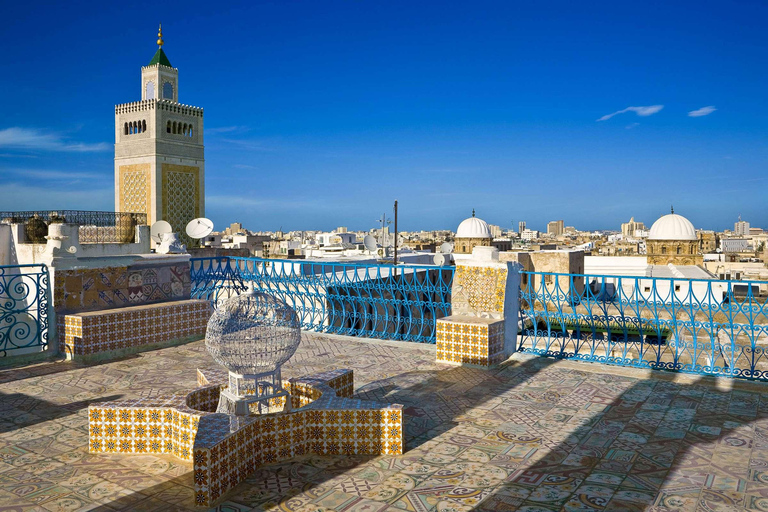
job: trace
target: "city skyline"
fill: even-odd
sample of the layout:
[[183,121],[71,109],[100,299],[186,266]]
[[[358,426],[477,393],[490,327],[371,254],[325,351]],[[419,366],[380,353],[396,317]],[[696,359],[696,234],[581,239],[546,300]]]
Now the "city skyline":
[[[559,218],[581,230],[617,229],[632,216],[649,226],[673,206],[701,229],[729,230],[739,215],[756,227],[768,227],[768,213],[753,192],[768,184],[763,126],[766,43],[759,30],[767,7],[745,4],[722,11],[713,6],[677,4],[627,18],[630,8],[605,4],[581,13],[562,3],[559,15],[529,5],[479,4],[470,13],[456,6],[435,10],[437,4],[333,7],[310,4],[242,6],[204,17],[191,1],[183,11],[161,6],[135,23],[114,24],[142,6],[101,6],[83,13],[53,5],[34,15],[15,5],[2,6],[4,17],[17,21],[0,37],[8,47],[15,40],[29,41],[7,57],[13,73],[1,82],[3,119],[0,123],[0,177],[6,191],[1,209],[79,208],[110,211],[113,207],[113,105],[139,99],[139,70],[153,56],[156,22],[163,22],[167,53],[180,75],[179,102],[206,107],[206,211],[219,227],[238,221],[254,230],[327,229],[343,224],[357,230],[376,226],[376,218],[398,198],[402,231],[453,229],[476,208],[478,217],[509,230],[525,219],[529,229],[546,230],[546,223]],[[19,102],[18,91],[25,91],[35,100]]]

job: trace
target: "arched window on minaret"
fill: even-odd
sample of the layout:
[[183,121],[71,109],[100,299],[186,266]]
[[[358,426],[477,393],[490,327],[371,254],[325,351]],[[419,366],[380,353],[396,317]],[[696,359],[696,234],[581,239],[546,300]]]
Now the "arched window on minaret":
[[128,122],[124,123],[124,135],[129,135],[129,133]]
[[146,120],[142,120],[142,132],[145,132],[146,130]]
[[167,133],[171,133],[171,121],[168,121],[167,124]]
[[163,99],[173,100],[174,96],[173,89],[173,84],[169,82],[164,82],[162,91],[163,93]]
[[146,93],[145,95],[147,100],[156,98],[155,97],[155,93],[154,82],[150,81],[148,81],[146,85]]
[[189,137],[193,137],[193,130],[192,125],[190,125],[189,130]]

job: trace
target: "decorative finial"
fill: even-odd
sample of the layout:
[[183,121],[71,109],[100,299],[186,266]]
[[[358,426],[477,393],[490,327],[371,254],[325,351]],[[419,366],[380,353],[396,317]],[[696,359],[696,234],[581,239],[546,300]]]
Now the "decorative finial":
[[162,38],[162,26],[160,23],[158,33],[158,38],[157,43],[159,48],[162,48],[164,42]]
[[674,214],[674,208],[672,204],[671,209],[671,213]]
[[475,210],[473,207],[472,213],[472,217],[475,217]]

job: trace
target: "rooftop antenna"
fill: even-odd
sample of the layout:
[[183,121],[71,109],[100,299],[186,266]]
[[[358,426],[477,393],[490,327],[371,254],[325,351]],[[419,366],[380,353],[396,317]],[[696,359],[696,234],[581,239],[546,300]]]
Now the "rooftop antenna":
[[193,239],[202,239],[209,235],[213,230],[214,225],[212,221],[202,217],[191,220],[186,226],[185,231],[188,236]]
[[363,240],[363,243],[366,249],[370,252],[375,252],[377,248],[377,244],[375,239],[374,237],[370,235],[366,235]]
[[172,233],[173,231],[172,226],[167,222],[163,220],[159,220],[152,224],[150,231],[150,238],[158,244],[162,242],[163,235]]
[[674,214],[674,208],[675,207],[671,206],[671,214]]

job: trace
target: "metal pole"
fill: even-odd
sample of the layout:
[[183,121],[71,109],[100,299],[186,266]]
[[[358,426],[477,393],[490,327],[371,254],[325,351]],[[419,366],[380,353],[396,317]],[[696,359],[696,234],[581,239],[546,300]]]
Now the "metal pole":
[[395,200],[394,205],[394,256],[393,260],[395,265],[397,265],[397,258],[398,236],[398,202],[399,201]]

